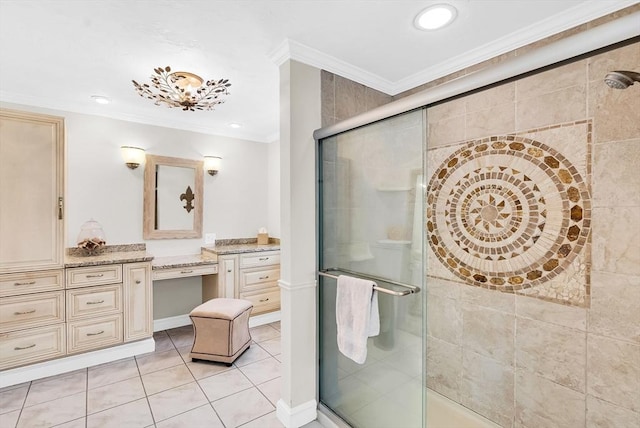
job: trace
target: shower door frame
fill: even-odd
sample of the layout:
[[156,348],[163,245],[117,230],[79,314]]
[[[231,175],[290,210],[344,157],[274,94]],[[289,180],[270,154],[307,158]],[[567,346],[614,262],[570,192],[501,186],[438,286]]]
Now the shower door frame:
[[[427,106],[421,106],[367,123],[363,125],[334,134],[315,141],[316,171],[316,242],[317,246],[316,275],[317,288],[316,293],[316,299],[319,309],[320,303],[321,284],[328,275],[321,275],[324,254],[323,221],[323,171],[322,140],[338,136],[343,133],[366,127],[390,119],[414,112],[421,112],[421,172],[422,178],[421,189],[415,189],[422,192],[422,224],[424,224],[424,205],[426,201],[426,169],[427,163],[426,152],[427,136],[426,132],[427,118]],[[389,279],[369,277],[371,279],[376,279],[410,289],[410,293],[394,296],[396,298],[417,293],[420,295],[421,315],[422,344],[421,379],[424,389],[422,397],[423,401],[422,414],[423,427],[426,425],[426,377],[426,289],[424,275],[419,286],[403,284]],[[316,310],[316,348],[318,353],[316,369],[316,389],[317,405],[322,415],[339,428],[350,428],[352,427],[330,408],[320,401],[320,355],[321,343],[320,339],[321,319],[321,310]],[[425,233],[422,227],[421,252],[421,263],[423,275],[426,269]]]

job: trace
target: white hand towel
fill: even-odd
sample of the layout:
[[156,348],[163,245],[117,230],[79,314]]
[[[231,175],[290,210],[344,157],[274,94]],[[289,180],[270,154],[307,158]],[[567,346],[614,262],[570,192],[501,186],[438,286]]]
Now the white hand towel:
[[337,341],[340,352],[357,363],[362,364],[366,361],[367,351],[367,338],[379,334],[380,326],[377,293],[373,288],[376,284],[372,281],[341,275],[337,279],[336,311],[337,329]]

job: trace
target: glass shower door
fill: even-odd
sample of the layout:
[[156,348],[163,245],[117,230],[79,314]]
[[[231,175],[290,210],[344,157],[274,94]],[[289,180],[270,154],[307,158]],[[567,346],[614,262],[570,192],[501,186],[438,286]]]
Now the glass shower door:
[[[423,153],[424,139],[423,110],[417,110],[319,141],[320,201],[319,268],[333,275],[345,274],[365,278],[374,277],[379,287],[399,292],[410,290],[405,285],[423,287]],[[416,428],[424,426],[424,307],[424,293],[394,295],[377,292],[381,326],[379,335],[369,338],[366,361],[359,365],[339,352],[336,340],[336,278],[319,276],[319,309],[320,341],[319,392],[320,402],[354,428]]]

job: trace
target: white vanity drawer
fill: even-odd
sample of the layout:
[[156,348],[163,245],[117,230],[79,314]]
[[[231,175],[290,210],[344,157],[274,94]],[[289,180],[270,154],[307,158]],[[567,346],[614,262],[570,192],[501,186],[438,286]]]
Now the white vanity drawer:
[[10,333],[0,334],[0,370],[33,363],[66,355],[65,354],[65,325],[63,323],[52,326],[35,328],[17,331]]
[[239,297],[242,299],[248,300],[252,302],[254,306],[251,315],[256,315],[262,313],[280,309],[280,290],[277,286],[272,288],[258,292],[246,292],[240,293]]
[[267,251],[263,252],[253,253],[240,254],[240,268],[264,266],[272,265],[280,263],[280,251]]
[[64,270],[53,270],[51,271],[43,271],[26,273],[10,274],[6,274],[0,275],[0,296],[9,296],[21,294],[25,294],[60,290],[64,289]]
[[211,265],[206,265],[185,267],[179,268],[157,269],[152,271],[152,280],[159,280],[179,278],[197,276],[217,274],[218,272],[218,264]]
[[105,315],[122,312],[122,284],[112,285],[80,288],[76,289],[68,290],[66,295],[67,309],[67,320],[69,321],[82,318]]
[[48,325],[64,322],[65,313],[64,296],[64,291],[57,292],[41,293],[0,298],[0,332],[7,332],[16,330]]
[[122,315],[118,314],[98,319],[92,319],[76,321],[67,323],[67,349],[69,354],[91,350],[113,345],[123,342],[123,328]]
[[278,265],[270,269],[260,268],[246,269],[240,270],[240,292],[245,292],[259,290],[272,287],[277,286],[277,281],[280,277],[280,270]]
[[66,285],[68,289],[87,286],[111,284],[122,282],[122,264],[109,264],[111,265],[93,266],[89,267],[69,268],[67,270]]

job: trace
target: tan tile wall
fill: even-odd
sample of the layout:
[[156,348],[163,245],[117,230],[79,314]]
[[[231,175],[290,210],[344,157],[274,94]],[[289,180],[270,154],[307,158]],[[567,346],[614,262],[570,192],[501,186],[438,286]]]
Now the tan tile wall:
[[377,107],[393,101],[393,97],[384,93],[335,74],[322,70],[321,75],[321,98],[322,113],[321,122],[323,127],[331,125]]
[[[603,76],[610,70],[640,70],[640,43],[634,43],[608,52],[427,109],[428,133],[427,176],[433,173],[462,142],[494,135],[515,134],[534,128],[546,128],[529,134],[540,141],[561,140],[556,149],[585,174],[591,195],[591,268],[586,270],[590,297],[582,308],[467,285],[431,253],[428,263],[427,294],[427,383],[431,388],[472,409],[505,427],[640,427],[640,172],[640,83],[625,90],[613,90],[603,83]],[[586,121],[592,123],[591,144],[575,145],[577,133],[555,125]],[[567,287],[568,277],[553,286]]]

